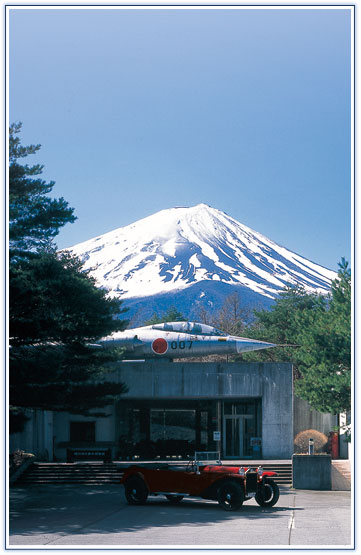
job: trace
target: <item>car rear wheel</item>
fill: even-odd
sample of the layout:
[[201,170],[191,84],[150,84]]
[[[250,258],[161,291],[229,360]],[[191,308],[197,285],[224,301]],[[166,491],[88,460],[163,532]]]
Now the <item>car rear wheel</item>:
[[172,504],[177,504],[182,501],[182,500],[184,496],[180,495],[170,494],[168,495],[166,495],[167,500]]
[[271,479],[267,479],[264,484],[262,488],[258,491],[255,497],[256,501],[260,506],[265,507],[270,507],[274,506],[277,502],[279,498],[279,488],[275,481]]
[[224,510],[229,511],[234,511],[238,509],[242,506],[244,499],[244,493],[241,485],[234,481],[227,481],[222,483],[218,489],[217,496],[218,501],[220,505]]
[[148,489],[144,481],[139,477],[132,477],[124,484],[125,490],[125,495],[127,500],[129,504],[134,505],[141,505],[145,503],[147,499],[148,495]]

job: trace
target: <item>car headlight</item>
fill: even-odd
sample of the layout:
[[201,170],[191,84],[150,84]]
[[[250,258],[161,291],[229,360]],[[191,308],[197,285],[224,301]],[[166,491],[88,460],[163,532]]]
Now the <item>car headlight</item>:
[[240,467],[238,471],[238,472],[241,476],[245,476],[245,472],[244,467]]
[[260,465],[257,470],[258,476],[262,477],[261,476],[263,475],[264,471]]

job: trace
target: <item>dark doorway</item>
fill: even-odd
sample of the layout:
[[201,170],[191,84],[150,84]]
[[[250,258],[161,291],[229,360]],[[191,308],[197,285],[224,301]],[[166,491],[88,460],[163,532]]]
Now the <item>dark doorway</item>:
[[95,421],[89,422],[76,422],[72,421],[74,422],[70,422],[70,442],[79,443],[79,442],[94,443],[96,435],[95,434]]

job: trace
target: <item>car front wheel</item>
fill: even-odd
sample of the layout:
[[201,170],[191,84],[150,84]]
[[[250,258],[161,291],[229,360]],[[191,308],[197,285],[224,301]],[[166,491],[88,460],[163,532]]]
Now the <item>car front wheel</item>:
[[139,477],[132,477],[124,484],[125,490],[125,495],[127,500],[129,504],[134,505],[141,505],[145,503],[147,499],[148,495],[148,490],[146,485],[144,481]]
[[263,507],[270,507],[274,506],[277,502],[279,498],[279,488],[275,481],[271,479],[267,479],[264,484],[262,488],[256,493],[255,499],[258,504]]
[[227,481],[220,485],[218,489],[217,498],[220,505],[224,510],[229,511],[233,511],[237,510],[242,506],[244,499],[244,493],[241,485],[236,482],[232,481]]

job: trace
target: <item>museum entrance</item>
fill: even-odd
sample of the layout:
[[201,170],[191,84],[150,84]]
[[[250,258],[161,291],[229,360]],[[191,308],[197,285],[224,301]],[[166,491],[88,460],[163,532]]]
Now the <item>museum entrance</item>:
[[216,414],[216,402],[207,400],[135,400],[118,403],[118,414],[120,418],[119,436],[119,458],[129,460],[144,459],[155,460],[170,459],[185,459],[193,457],[195,451],[214,450],[216,446],[213,436],[213,431]]
[[118,457],[123,460],[138,460],[188,459],[193,457],[195,451],[221,451],[222,458],[227,459],[258,458],[262,457],[261,442],[261,399],[229,400],[181,400],[124,400],[117,405],[118,433]]

